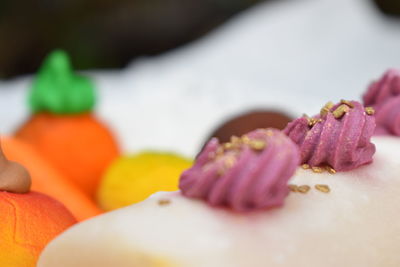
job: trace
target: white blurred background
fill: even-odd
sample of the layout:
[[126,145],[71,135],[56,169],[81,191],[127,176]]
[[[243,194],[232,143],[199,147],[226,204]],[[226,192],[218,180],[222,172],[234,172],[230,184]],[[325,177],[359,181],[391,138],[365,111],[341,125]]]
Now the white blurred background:
[[[329,100],[336,101],[343,99],[359,100],[371,80],[379,77],[386,69],[394,67],[400,68],[400,20],[384,16],[369,0],[284,0],[258,4],[199,40],[183,47],[158,56],[138,59],[122,70],[86,72],[95,80],[98,90],[97,115],[110,126],[118,137],[124,150],[131,153],[144,149],[169,150],[179,152],[189,156],[194,156],[213,129],[228,118],[245,111],[257,108],[282,110],[294,116],[317,113],[322,105]],[[12,80],[0,82],[0,133],[9,134],[30,115],[26,102],[27,94],[31,81],[31,76],[24,76]]]

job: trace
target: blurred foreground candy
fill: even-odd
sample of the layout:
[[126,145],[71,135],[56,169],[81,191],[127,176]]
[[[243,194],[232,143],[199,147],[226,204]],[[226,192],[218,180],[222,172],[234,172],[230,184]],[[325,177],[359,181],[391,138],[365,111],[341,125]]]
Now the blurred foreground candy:
[[152,194],[159,191],[173,191],[178,190],[178,183],[180,175],[183,171],[191,166],[192,161],[175,154],[170,153],[152,152],[145,152],[132,156],[124,156],[117,159],[110,167],[107,171],[99,187],[98,194],[98,201],[100,206],[106,210],[112,210],[142,201]]
[[84,193],[71,181],[50,164],[43,156],[38,153],[34,147],[16,138],[1,136],[1,143],[5,156],[10,160],[18,162],[26,167],[30,174],[32,182],[31,189],[37,192],[43,193],[58,200],[68,208],[78,221],[84,220],[99,214],[103,212],[96,206],[95,202]]
[[40,253],[47,244],[58,235],[76,222],[75,218],[61,203],[50,197],[40,193],[30,191],[31,185],[31,180],[29,172],[22,165],[6,158],[0,146],[0,266],[15,267],[19,266],[30,267],[36,266],[37,259]]
[[30,97],[30,107],[33,113],[32,117],[18,129],[15,135],[34,146],[42,156],[67,177],[84,192],[89,196],[93,197],[104,170],[108,167],[109,163],[119,155],[119,149],[113,135],[107,127],[93,115],[92,110],[95,104],[95,94],[94,85],[90,79],[74,73],[68,57],[66,53],[58,50],[50,54],[43,64],[32,86],[32,91]]

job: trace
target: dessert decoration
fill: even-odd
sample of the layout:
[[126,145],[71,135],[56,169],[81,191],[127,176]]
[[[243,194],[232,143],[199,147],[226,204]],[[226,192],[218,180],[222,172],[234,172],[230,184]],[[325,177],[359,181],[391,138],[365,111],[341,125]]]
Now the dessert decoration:
[[323,168],[327,168],[332,173],[339,171],[347,171],[372,162],[372,157],[375,152],[375,147],[370,140],[375,128],[375,117],[357,101],[342,101],[335,105],[331,103],[326,104],[321,110],[320,114],[310,118],[304,116],[295,120],[287,125],[284,131],[300,148],[301,156],[301,162],[305,164],[304,168],[311,167],[314,172],[322,172]]
[[144,152],[131,156],[123,156],[114,161],[106,172],[99,187],[98,194],[98,201],[100,206],[106,210],[112,210],[142,201],[152,194],[158,191],[174,191],[178,189],[178,182],[181,172],[186,169],[191,165],[192,161],[176,154],[157,152]]
[[56,50],[51,53],[43,63],[32,86],[32,90],[29,101],[33,113],[44,112],[49,112],[56,114],[76,114],[90,112],[93,108],[95,104],[95,98],[94,85],[89,78],[75,74],[72,68],[67,55],[64,51]]
[[229,142],[232,135],[233,136],[241,136],[247,133],[257,129],[264,128],[269,128],[284,129],[285,127],[292,119],[291,117],[277,110],[254,110],[256,111],[247,112],[231,118],[220,125],[215,130],[207,140],[207,143],[212,137],[216,137],[222,143]]
[[17,163],[7,160],[0,148],[0,255],[0,266],[36,266],[36,262],[40,253],[47,243],[70,226],[77,222],[70,212],[59,202],[43,194],[34,192],[30,192],[30,176],[26,169]]
[[74,183],[64,176],[41,156],[32,146],[16,138],[3,136],[1,139],[2,147],[5,155],[12,161],[19,162],[26,167],[30,174],[32,182],[31,189],[37,192],[43,193],[59,201],[67,207],[78,221],[84,220],[99,214],[102,212],[92,200],[78,188],[74,184]]
[[182,174],[179,186],[184,196],[203,199],[214,206],[228,206],[237,211],[244,211],[281,206],[289,191],[287,184],[288,180],[294,173],[300,161],[298,148],[286,135],[275,129],[258,129],[240,137],[232,137],[231,142],[220,144],[215,138],[210,141],[198,157],[193,167]]
[[375,113],[377,127],[376,128],[375,134],[392,135],[400,136],[400,70],[390,69],[379,80],[372,83],[363,97],[364,105],[369,106],[370,113]]
[[6,158],[0,144],[0,191],[5,191],[13,193],[26,193],[30,191],[31,184],[31,180],[30,175],[26,169],[18,163],[10,161]]
[[[299,167],[289,183],[300,186],[305,185],[310,187],[306,193],[294,192],[289,194],[285,200],[285,205],[281,208],[242,213],[214,207],[203,201],[186,197],[178,192],[159,192],[140,203],[104,214],[83,222],[68,230],[53,241],[46,247],[39,260],[38,267],[125,266],[216,267],[226,266],[233,267],[253,266],[314,267],[361,266],[365,267],[400,266],[399,241],[400,224],[394,223],[400,219],[400,181],[399,177],[400,139],[386,136],[379,136],[373,138],[377,149],[373,163],[350,171],[338,172],[334,175],[324,172],[316,175]],[[76,249],[80,253],[71,257],[71,248]]]
[[30,105],[34,115],[14,134],[19,138],[34,146],[45,158],[67,177],[71,179],[84,192],[93,197],[104,169],[119,155],[119,149],[112,134],[103,123],[99,122],[91,112],[95,102],[94,95],[94,86],[88,78],[74,74],[67,55],[64,51],[57,50],[50,54],[43,64],[33,84],[30,99]]

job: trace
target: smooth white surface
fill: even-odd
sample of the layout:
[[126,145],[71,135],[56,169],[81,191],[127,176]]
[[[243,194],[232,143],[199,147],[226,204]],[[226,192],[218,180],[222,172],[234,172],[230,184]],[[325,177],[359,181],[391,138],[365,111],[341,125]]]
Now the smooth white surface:
[[[308,185],[313,188],[306,194],[290,193],[282,208],[248,214],[236,214],[229,211],[211,207],[201,200],[192,200],[184,197],[177,193],[158,193],[138,204],[102,215],[74,226],[51,242],[40,257],[38,267],[122,266],[149,267],[161,266],[176,267],[262,267],[270,266],[297,267],[396,267],[400,266],[400,224],[398,223],[400,215],[400,137],[377,137],[373,140],[377,148],[373,163],[354,170],[333,175],[326,173],[318,174],[300,168],[290,182],[299,185]],[[148,265],[144,263],[153,258],[160,258],[170,260],[174,265]],[[313,189],[315,184],[325,184],[330,186],[331,192],[326,194]],[[167,199],[171,201],[169,205],[159,206],[158,201]]]
[[[400,67],[400,22],[384,18],[369,0],[283,0],[277,2],[261,4],[237,17],[206,37],[185,47],[158,57],[140,59],[122,71],[92,72],[99,89],[99,99],[98,110],[99,116],[109,123],[119,137],[125,151],[133,152],[146,148],[172,150],[193,156],[209,133],[226,117],[256,107],[268,108],[279,107],[296,116],[305,113],[316,113],[327,100],[358,99],[371,79],[379,77],[388,67]],[[0,133],[9,133],[29,115],[25,102],[29,78],[0,83]]]

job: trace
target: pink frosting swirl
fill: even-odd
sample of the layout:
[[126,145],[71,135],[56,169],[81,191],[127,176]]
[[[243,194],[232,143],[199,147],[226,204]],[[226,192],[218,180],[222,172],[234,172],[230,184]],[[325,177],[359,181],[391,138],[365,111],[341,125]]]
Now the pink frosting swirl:
[[393,135],[400,136],[400,70],[391,69],[384,73],[384,74],[379,80],[372,83],[363,97],[364,104],[373,107],[375,111],[376,122],[377,126],[375,134]]
[[287,182],[294,173],[300,161],[298,148],[287,136],[277,129],[258,129],[240,137],[232,137],[231,142],[222,144],[215,138],[211,139],[198,157],[193,167],[187,170],[182,174],[179,186],[183,194],[188,197],[205,199],[212,206],[226,206],[238,211],[244,211],[281,206],[289,191]]
[[338,171],[345,171],[353,169],[365,164],[372,162],[372,157],[375,152],[375,145],[369,142],[375,128],[375,117],[367,114],[363,106],[359,103],[355,101],[343,101],[337,105],[328,104],[322,109],[320,114],[311,118],[302,117],[288,124],[284,131],[300,148],[301,156],[301,162],[308,164],[313,167],[328,165]]

